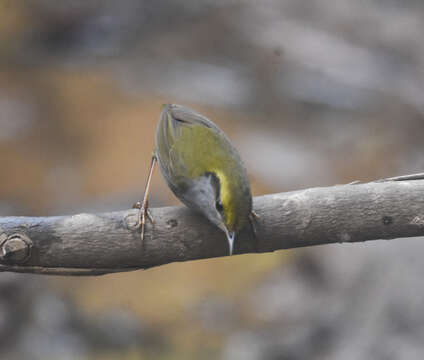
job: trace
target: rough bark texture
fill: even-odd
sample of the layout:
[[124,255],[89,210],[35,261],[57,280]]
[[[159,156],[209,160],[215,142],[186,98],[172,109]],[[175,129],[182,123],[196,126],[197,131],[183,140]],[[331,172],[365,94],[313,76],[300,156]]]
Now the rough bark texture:
[[[81,214],[70,216],[46,217],[0,217],[0,271],[72,275],[94,275],[148,268],[173,262],[224,256],[228,254],[228,247],[225,235],[201,216],[184,207],[165,207],[150,209],[156,224],[147,223],[144,243],[141,242],[139,229],[135,229],[137,210],[133,210],[96,214]],[[254,210],[260,217],[256,222],[257,234],[256,240],[248,226],[236,239],[235,253],[270,252],[275,250],[331,243],[360,242],[369,240],[424,236],[424,179],[393,178],[388,181],[343,185],[262,196],[254,198]]]

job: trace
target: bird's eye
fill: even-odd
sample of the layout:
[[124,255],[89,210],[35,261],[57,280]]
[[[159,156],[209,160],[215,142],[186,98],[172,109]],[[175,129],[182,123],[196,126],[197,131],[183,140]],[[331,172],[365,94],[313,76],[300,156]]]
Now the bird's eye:
[[216,200],[215,205],[218,212],[222,212],[224,208],[223,209],[223,205],[221,201],[220,200]]

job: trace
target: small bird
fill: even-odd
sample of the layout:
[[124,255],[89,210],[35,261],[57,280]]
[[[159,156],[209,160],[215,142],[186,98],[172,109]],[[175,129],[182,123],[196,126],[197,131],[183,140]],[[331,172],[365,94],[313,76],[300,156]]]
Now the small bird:
[[139,213],[138,224],[141,229],[141,237],[143,241],[146,216],[153,222],[152,218],[148,210],[148,196],[152,176],[156,162],[158,163],[163,177],[172,191],[186,206],[203,214],[210,222],[214,224],[225,233],[229,244],[229,252],[232,256],[235,236],[250,222],[254,231],[253,216],[257,216],[252,210],[252,196],[246,170],[237,151],[223,131],[209,119],[189,108],[175,104],[168,104],[163,106],[156,131],[155,148],[144,195],[143,203],[138,202],[135,206],[140,209]]

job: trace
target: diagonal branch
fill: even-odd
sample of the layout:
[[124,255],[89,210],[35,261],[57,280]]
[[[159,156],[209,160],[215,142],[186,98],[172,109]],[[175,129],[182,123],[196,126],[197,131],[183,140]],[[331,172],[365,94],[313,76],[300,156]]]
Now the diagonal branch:
[[[225,235],[201,216],[184,207],[164,207],[151,210],[156,224],[147,224],[144,243],[141,243],[139,230],[134,228],[137,221],[137,210],[55,217],[0,217],[0,271],[71,275],[94,275],[148,268],[173,262],[225,256],[228,252]],[[254,210],[260,217],[257,221],[257,239],[252,236],[251,229],[247,228],[236,238],[235,253],[269,252],[282,249],[324,244],[424,236],[424,174],[379,180],[370,183],[307,189],[293,192],[267,195],[254,198]]]

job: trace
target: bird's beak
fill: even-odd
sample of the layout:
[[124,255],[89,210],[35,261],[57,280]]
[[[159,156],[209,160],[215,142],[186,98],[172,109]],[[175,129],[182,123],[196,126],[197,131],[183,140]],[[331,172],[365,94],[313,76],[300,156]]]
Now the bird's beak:
[[226,235],[229,245],[229,255],[231,256],[233,253],[233,248],[235,236],[235,232],[230,232],[227,228],[223,223],[222,223],[217,226],[226,234]]
[[225,231],[229,245],[229,255],[231,256],[233,253],[233,249],[235,234],[235,232],[229,232],[225,227]]

